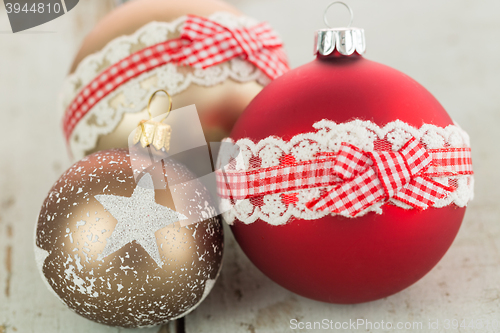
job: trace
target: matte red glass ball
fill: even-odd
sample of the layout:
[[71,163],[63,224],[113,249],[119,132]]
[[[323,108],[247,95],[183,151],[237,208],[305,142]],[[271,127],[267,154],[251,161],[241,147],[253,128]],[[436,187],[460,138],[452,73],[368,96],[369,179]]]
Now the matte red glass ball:
[[[390,205],[384,205],[382,214],[369,213],[364,216],[351,219],[331,215],[315,220],[294,219],[282,226],[273,226],[261,220],[248,224],[236,220],[232,226],[232,230],[240,246],[253,263],[266,275],[280,285],[300,295],[320,301],[335,303],[357,303],[375,300],[397,293],[419,280],[435,266],[451,245],[461,224],[466,209],[452,205],[442,208],[430,208],[423,211],[407,210]],[[444,127],[454,123],[439,102],[423,87],[407,75],[389,67],[357,56],[343,57],[338,56],[315,60],[284,75],[270,84],[252,101],[238,121],[231,134],[232,139],[250,138],[255,142],[274,135],[287,141],[299,133],[312,132],[314,122],[327,119],[340,123],[356,119],[369,120],[380,126],[398,119],[420,129],[424,123]]]

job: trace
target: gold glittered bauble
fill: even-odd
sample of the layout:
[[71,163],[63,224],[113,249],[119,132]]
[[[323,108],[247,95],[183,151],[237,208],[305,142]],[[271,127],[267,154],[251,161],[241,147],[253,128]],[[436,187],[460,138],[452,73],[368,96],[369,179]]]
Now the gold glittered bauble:
[[[195,103],[207,142],[218,142],[228,136],[234,124],[244,109],[270,79],[251,63],[240,57],[201,70],[190,66],[161,66],[127,82],[113,91],[89,111],[84,118],[80,120],[71,134],[66,134],[70,153],[75,161],[96,151],[114,148],[128,148],[127,138],[141,120],[148,119],[145,102],[152,91],[165,88],[172,96],[174,110]],[[64,85],[60,107],[66,114],[80,91],[101,73],[128,56],[158,43],[179,38],[183,24],[187,15],[195,15],[207,18],[219,23],[240,28],[253,25],[259,22],[242,15],[237,9],[219,0],[188,0],[176,1],[154,0],[134,0],[118,7],[104,18],[86,37],[72,65],[71,72]],[[154,116],[164,113],[164,109],[151,110]]]
[[[36,230],[36,259],[44,279],[63,303],[79,314],[91,320],[108,325],[123,327],[136,327],[156,325],[184,316],[191,311],[207,296],[215,281],[221,266],[223,250],[223,230],[219,217],[214,217],[214,206],[206,190],[183,165],[171,160],[147,168],[136,180],[132,170],[130,156],[127,150],[113,149],[93,154],[76,163],[62,175],[50,191],[41,209]],[[155,189],[154,182],[168,179],[169,184],[185,184],[181,198],[176,194],[175,206],[169,188]]]

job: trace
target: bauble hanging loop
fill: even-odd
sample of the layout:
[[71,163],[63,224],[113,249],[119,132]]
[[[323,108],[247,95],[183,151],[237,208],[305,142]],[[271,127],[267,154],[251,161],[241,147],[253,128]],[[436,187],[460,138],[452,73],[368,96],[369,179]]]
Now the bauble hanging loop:
[[348,29],[351,25],[353,21],[354,15],[352,9],[346,3],[339,1],[334,1],[327,6],[324,12],[323,18],[325,25],[329,28],[333,28],[328,22],[327,17],[327,13],[330,8],[331,7],[336,4],[340,4],[344,6],[349,10],[350,16],[350,20],[348,25],[347,26]]
[[170,114],[172,107],[172,100],[171,95],[165,90],[161,89],[156,91],[150,96],[150,98],[148,102],[147,110],[151,120],[152,116],[150,109],[151,105],[151,104],[153,100],[157,93],[162,92],[164,92],[167,96],[169,100],[169,107],[167,113],[165,117],[162,121],[164,121]]

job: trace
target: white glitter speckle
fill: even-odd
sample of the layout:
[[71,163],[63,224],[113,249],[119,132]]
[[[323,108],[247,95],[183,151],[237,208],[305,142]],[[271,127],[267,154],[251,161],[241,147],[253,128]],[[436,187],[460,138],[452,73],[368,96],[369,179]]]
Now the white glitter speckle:
[[76,223],[77,230],[80,226],[84,226],[86,223],[86,221],[82,220],[78,221]]

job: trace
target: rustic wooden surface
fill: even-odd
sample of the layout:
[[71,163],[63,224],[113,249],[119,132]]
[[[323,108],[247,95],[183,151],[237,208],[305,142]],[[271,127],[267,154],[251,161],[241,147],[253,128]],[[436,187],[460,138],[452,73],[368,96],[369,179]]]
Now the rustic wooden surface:
[[[499,77],[500,71],[498,34],[500,30],[500,3],[496,1],[439,0],[403,1],[390,0],[373,2],[354,0],[348,2],[356,12],[355,26],[365,27],[368,47],[367,57],[404,71],[424,85],[437,97],[452,116],[472,137],[474,166],[476,174],[476,197],[469,207],[462,227],[452,247],[439,264],[419,282],[396,295],[371,303],[347,306],[324,304],[299,297],[274,284],[254,267],[240,250],[228,230],[224,267],[215,288],[205,302],[182,323],[141,330],[127,330],[107,327],[87,321],[67,309],[45,287],[34,264],[33,231],[39,208],[49,188],[69,165],[60,129],[60,116],[56,109],[56,99],[63,79],[82,38],[112,6],[112,0],[82,0],[74,10],[58,19],[24,33],[11,34],[4,7],[0,5],[0,204],[0,332],[55,332],[175,332],[183,329],[187,332],[290,332],[290,319],[313,322],[325,319],[341,322],[362,319],[378,322],[422,322],[424,328],[406,330],[412,332],[495,332],[491,325],[495,319],[500,326],[500,206],[499,135],[500,119]],[[293,67],[311,61],[312,31],[322,27],[322,11],[329,1],[269,0],[232,0],[244,13],[269,22],[282,34]],[[490,328],[457,330],[444,328],[445,319],[490,321]],[[438,320],[440,329],[427,330],[428,322]],[[348,329],[344,332],[380,332],[384,330]],[[332,14],[332,19],[342,19],[342,14]]]

